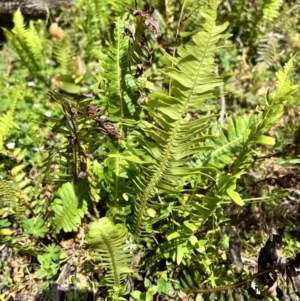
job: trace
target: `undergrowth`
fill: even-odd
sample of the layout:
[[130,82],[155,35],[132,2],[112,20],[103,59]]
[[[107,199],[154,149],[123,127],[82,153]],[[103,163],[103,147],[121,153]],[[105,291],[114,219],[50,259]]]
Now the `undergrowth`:
[[66,298],[77,300],[167,300],[268,300],[274,298],[281,300],[297,300],[300,290],[297,269],[299,265],[299,196],[298,181],[299,129],[297,108],[300,88],[297,51],[300,41],[295,35],[299,28],[296,3],[279,1],[237,1],[236,6],[227,0],[218,5],[218,0],[200,1],[153,1],[149,4],[117,1],[78,0],[71,9],[62,12],[60,16],[50,15],[51,25],[42,20],[26,23],[20,9],[14,13],[14,27],[11,31],[3,28],[7,41],[2,51],[0,87],[2,91],[0,109],[0,243],[1,254],[0,273],[0,299],[40,300],[45,297],[55,301]]

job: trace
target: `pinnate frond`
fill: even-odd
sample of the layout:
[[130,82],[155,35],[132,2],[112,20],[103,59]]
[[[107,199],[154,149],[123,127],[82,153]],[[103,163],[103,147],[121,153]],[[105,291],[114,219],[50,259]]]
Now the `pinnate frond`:
[[81,220],[86,213],[88,212],[87,207],[88,198],[87,187],[83,181],[75,184],[68,182],[62,185],[58,190],[58,198],[55,199],[51,205],[52,210],[55,214],[54,218],[54,222],[56,227],[56,232],[58,232],[62,229],[66,232],[76,231],[81,224]]
[[230,117],[226,118],[227,123],[226,125],[222,124],[213,126],[209,133],[211,134],[213,139],[207,140],[204,145],[210,145],[214,147],[214,151],[209,151],[206,153],[200,154],[200,159],[195,161],[204,166],[212,166],[221,169],[223,169],[225,165],[229,165],[233,163],[235,157],[239,153],[243,146],[244,133],[250,126],[254,120],[253,115],[252,117],[246,116],[238,116],[234,119]]
[[63,40],[55,42],[54,48],[53,52],[54,58],[58,63],[61,69],[62,74],[66,74],[72,70],[73,58],[75,54],[74,50],[74,46],[70,43],[68,36],[65,36]]
[[273,21],[279,14],[279,10],[281,6],[283,1],[281,0],[264,0],[263,3],[263,9],[262,7],[263,13],[264,19],[265,19],[267,23],[269,23]]
[[149,137],[148,141],[138,136],[135,137],[152,160],[150,158],[148,164],[142,167],[143,171],[141,175],[132,174],[131,177],[136,186],[138,193],[135,204],[133,227],[132,232],[137,239],[140,235],[147,209],[150,204],[152,198],[160,189],[174,193],[182,188],[177,186],[181,178],[203,172],[201,167],[190,167],[186,164],[197,153],[206,151],[213,147],[198,145],[207,138],[204,133],[214,115],[203,114],[196,120],[191,121],[189,113],[198,110],[205,112],[213,107],[206,101],[214,98],[218,93],[218,88],[223,82],[222,78],[215,76],[215,69],[214,58],[216,51],[222,46],[216,46],[220,39],[224,39],[229,36],[223,33],[228,24],[216,25],[217,1],[212,1],[211,6],[202,13],[206,21],[202,31],[193,36],[194,45],[188,45],[178,48],[176,57],[172,57],[165,52],[165,56],[173,63],[174,67],[167,67],[165,72],[172,85],[172,96],[159,92],[154,92],[146,108],[153,119],[154,123],[143,122],[143,132]]
[[44,49],[45,51],[45,42],[43,38],[36,30],[31,21],[28,29],[25,26],[25,21],[20,9],[18,9],[14,14],[13,21],[15,26],[11,32],[3,28],[4,33],[8,41],[13,47],[17,52],[23,62],[31,73],[41,79],[45,79],[43,73],[46,67],[45,62]]
[[259,144],[273,145],[275,142],[274,138],[265,135],[265,132],[269,130],[271,126],[273,126],[283,114],[284,106],[283,101],[288,100],[291,95],[296,91],[298,85],[292,85],[291,81],[289,78],[293,68],[293,57],[285,66],[283,71],[276,72],[277,81],[276,85],[277,89],[273,94],[267,95],[265,108],[255,116],[255,122],[253,121],[250,127],[244,131],[243,138],[243,145],[232,165],[232,169],[231,173],[223,173],[218,176],[217,183],[214,189],[213,197],[209,196],[207,199],[207,207],[210,212],[213,212],[217,204],[222,200],[231,200],[240,205],[245,204],[236,189],[236,182],[243,174],[247,173],[251,165],[252,157],[255,147]]
[[124,22],[119,18],[117,18],[115,23],[114,36],[114,42],[109,45],[108,53],[104,53],[97,49],[93,51],[95,55],[100,61],[100,75],[106,82],[104,89],[106,93],[106,99],[109,117],[114,121],[119,121],[125,118],[131,118],[134,111],[134,105],[133,100],[136,89],[135,83],[128,71],[128,58],[127,54],[128,46],[128,38],[125,34],[124,29]]
[[89,250],[92,258],[101,267],[107,269],[104,280],[104,284],[111,286],[121,287],[126,278],[129,273],[132,273],[131,265],[133,257],[131,249],[131,245],[126,243],[128,236],[127,228],[120,224],[114,225],[107,216],[93,222],[89,226],[89,231],[86,238],[90,246]]
[[16,87],[12,93],[10,107],[8,111],[0,116],[0,152],[4,152],[4,148],[3,144],[5,140],[5,139],[9,132],[11,128],[16,127],[14,128],[18,128],[17,124],[13,121],[14,117],[15,107],[19,98],[20,98],[21,94],[20,88]]

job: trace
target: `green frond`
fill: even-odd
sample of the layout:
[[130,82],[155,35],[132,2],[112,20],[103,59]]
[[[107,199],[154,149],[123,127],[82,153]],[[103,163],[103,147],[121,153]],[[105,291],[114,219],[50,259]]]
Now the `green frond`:
[[258,47],[257,56],[257,57],[256,61],[260,63],[261,64],[260,69],[264,70],[275,64],[275,66],[277,62],[276,57],[277,59],[278,55],[276,52],[276,50],[278,46],[278,42],[279,40],[277,36],[271,33],[269,33],[269,34],[260,39]]
[[216,185],[212,194],[207,196],[207,202],[204,204],[211,213],[213,213],[218,203],[222,200],[231,200],[239,205],[245,204],[236,189],[236,182],[243,174],[247,173],[252,161],[252,155],[257,145],[262,144],[271,145],[275,143],[274,139],[264,134],[278,121],[278,119],[282,116],[284,109],[283,101],[287,101],[290,97],[297,89],[297,85],[292,85],[289,76],[293,69],[293,57],[285,66],[283,71],[276,72],[277,81],[276,85],[277,89],[273,94],[267,95],[265,107],[262,112],[256,115],[250,127],[244,131],[243,138],[243,146],[233,163],[231,173],[223,173],[218,176]]
[[117,18],[115,23],[114,36],[114,42],[109,45],[108,53],[104,53],[99,50],[95,50],[93,51],[95,55],[100,61],[100,75],[102,79],[105,79],[106,83],[104,87],[106,97],[105,101],[108,111],[109,118],[113,121],[119,121],[125,118],[132,118],[135,109],[133,99],[137,97],[133,94],[136,90],[135,82],[128,71],[128,58],[127,54],[129,37],[125,36],[124,27],[124,22],[119,18]]
[[219,91],[218,87],[223,84],[222,78],[215,76],[214,54],[220,47],[216,45],[220,39],[228,38],[228,34],[222,34],[228,25],[215,25],[217,6],[217,1],[212,1],[211,7],[206,9],[202,14],[206,21],[202,31],[193,36],[194,45],[178,48],[178,56],[173,58],[165,52],[165,55],[175,66],[166,68],[165,73],[170,78],[172,85],[172,97],[160,92],[154,92],[146,108],[153,119],[155,123],[143,122],[144,133],[150,138],[148,142],[136,135],[137,140],[152,159],[147,166],[144,166],[142,175],[130,175],[139,193],[135,201],[134,216],[132,232],[137,240],[143,227],[143,221],[148,207],[157,190],[171,191],[175,193],[179,189],[177,185],[182,177],[201,173],[202,167],[188,167],[187,163],[195,154],[209,150],[212,146],[200,146],[198,142],[205,141],[205,131],[214,115],[201,115],[198,120],[191,121],[189,112],[193,112],[200,109],[203,113],[213,107],[206,102],[215,98]]
[[90,58],[92,51],[95,47],[100,47],[100,42],[104,31],[109,25],[109,18],[110,12],[107,8],[108,0],[97,1],[99,0],[85,0],[83,1],[76,1],[76,6],[79,8],[80,14],[84,16],[78,20],[80,22],[80,26],[83,30],[85,34],[84,38],[81,42],[83,48],[86,54],[87,58]]
[[243,147],[244,137],[245,132],[255,120],[253,114],[251,117],[247,116],[237,116],[234,120],[230,117],[226,119],[227,123],[226,125],[222,124],[213,126],[209,133],[212,139],[206,140],[205,145],[214,147],[214,151],[209,151],[205,153],[200,154],[200,158],[195,161],[195,165],[200,164],[203,166],[212,166],[219,169],[223,169],[225,165],[229,165],[233,163],[234,159]]
[[281,0],[264,0],[262,9],[263,11],[263,16],[267,23],[269,23],[276,19],[279,14],[279,11],[283,1]]
[[54,58],[60,66],[62,74],[66,74],[70,72],[73,68],[72,69],[73,63],[73,56],[75,55],[74,48],[74,47],[70,42],[69,38],[66,35],[63,40],[59,41],[56,41],[54,46],[53,53]]
[[291,72],[294,70],[293,63],[295,56],[289,60],[288,63],[285,64],[283,72],[282,70],[276,72],[276,79],[277,77],[276,85],[277,91],[275,92],[271,95],[271,99],[273,99],[274,103],[274,105],[282,105],[283,100],[287,97],[289,98],[296,90],[297,89],[297,85],[292,85],[292,83],[290,79]]
[[10,185],[9,184],[7,181],[3,180],[0,179],[0,196],[1,200],[9,199],[12,198],[16,197],[18,194],[17,190]]
[[69,182],[65,183],[58,189],[57,193],[58,197],[52,202],[51,207],[55,215],[54,216],[53,221],[55,225],[56,232],[58,232],[62,229],[66,232],[77,231],[79,226],[81,225],[81,220],[84,215],[88,213],[87,205],[88,201],[88,196],[87,192],[88,188],[83,181],[76,184],[76,185]]
[[32,22],[30,22],[29,28],[25,28],[25,23],[20,8],[14,14],[13,21],[15,26],[11,32],[3,28],[4,33],[8,41],[11,45],[17,52],[23,62],[31,73],[41,79],[45,79],[43,73],[46,69],[44,52],[45,46],[45,42],[43,38],[38,33],[34,27]]
[[82,27],[85,33],[85,39],[81,42],[83,45],[88,57],[92,54],[92,49],[99,48],[101,40],[103,41],[107,40],[111,41],[110,31],[111,23],[115,16],[124,16],[127,7],[132,7],[133,1],[108,0],[84,0],[76,1],[76,5],[79,9],[81,13],[84,17],[79,20],[80,24],[80,27]]
[[27,176],[26,172],[24,171],[25,167],[24,163],[19,165],[15,166],[11,171],[11,176],[12,180],[15,185],[15,188],[18,192],[18,199],[17,203],[21,206],[25,208],[27,208],[26,207],[30,209],[29,201],[31,195],[30,194],[33,188],[31,184],[31,181]]
[[8,204],[11,209],[14,212],[16,221],[20,224],[22,224],[27,214],[32,212],[29,202],[32,196],[33,188],[31,184],[31,180],[27,178],[27,174],[24,171],[25,165],[21,164],[16,166],[10,171],[11,181],[7,182],[1,179],[0,186],[0,199],[4,201]]
[[133,8],[134,4],[134,1],[130,0],[129,1],[115,0],[110,0],[109,2],[109,6],[110,6],[112,11],[117,15],[123,16],[122,15],[126,12],[126,8]]
[[14,117],[15,107],[19,98],[20,98],[21,94],[21,92],[20,87],[15,87],[14,91],[12,92],[11,99],[10,107],[9,107],[8,111],[0,116],[0,152],[4,152],[4,143],[5,139],[9,132],[11,128],[16,127],[14,128],[18,128],[17,124],[13,122]]
[[131,266],[133,258],[132,250],[129,248],[133,246],[126,243],[128,236],[127,228],[120,224],[114,225],[106,216],[89,224],[89,231],[86,237],[86,239],[90,245],[89,251],[92,258],[96,263],[99,263],[99,267],[103,268],[107,270],[104,276],[103,285],[121,287],[128,275],[133,272]]
[[110,217],[114,222],[118,222],[124,218],[124,210],[128,210],[129,204],[125,197],[133,193],[134,193],[131,185],[128,184],[128,176],[122,156],[126,156],[126,151],[121,143],[116,144],[108,141],[103,146],[104,149],[108,149],[109,153],[104,152],[103,155],[108,157],[101,163],[101,174],[97,173],[98,179],[101,183],[101,188],[107,193],[107,197],[109,201],[107,205],[109,209],[106,214],[106,216]]
[[[204,281],[201,279],[203,274],[201,274],[201,272],[198,266],[196,267],[190,265],[190,264],[187,266],[183,266],[178,276],[178,279],[180,283],[184,289],[196,289],[200,287],[200,285],[198,285]],[[215,300],[213,299],[208,299],[211,300]],[[218,300],[222,301],[219,299],[218,299]]]
[[[115,22],[114,37],[114,42],[109,44],[109,49],[107,55],[98,50],[94,50],[94,54],[100,60],[100,77],[98,81],[100,82],[104,79],[106,84],[103,86],[104,94],[103,107],[106,108],[108,117],[111,121],[119,122],[119,127],[118,129],[122,136],[126,137],[126,129],[121,121],[124,119],[132,119],[135,111],[135,104],[137,99],[136,90],[136,85],[131,75],[128,70],[128,38],[124,32],[124,23],[118,17]],[[106,184],[105,189],[109,194],[109,198],[111,201],[111,215],[114,221],[117,215],[116,208],[123,208],[120,203],[123,199],[123,193],[128,193],[128,184],[126,184],[127,176],[126,172],[121,164],[118,156],[125,150],[120,142],[116,143],[107,142],[103,147],[110,149],[109,155],[114,155],[114,157],[110,157],[104,160],[103,165],[107,171],[107,175],[104,180]]]

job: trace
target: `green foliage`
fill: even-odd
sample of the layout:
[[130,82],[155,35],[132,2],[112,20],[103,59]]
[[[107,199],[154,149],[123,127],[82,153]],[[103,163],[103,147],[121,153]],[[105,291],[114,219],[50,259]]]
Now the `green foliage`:
[[208,152],[205,154],[200,154],[200,160],[197,160],[196,163],[200,164],[201,161],[204,161],[204,165],[211,166],[222,169],[226,165],[232,164],[234,159],[235,154],[239,153],[242,149],[245,130],[248,129],[250,124],[254,122],[254,116],[251,117],[247,116],[237,116],[234,121],[230,116],[227,119],[227,124],[214,125],[211,131],[212,139],[206,142],[206,144],[211,144],[214,148],[213,152]]
[[[220,174],[217,181],[216,190],[214,194],[216,196],[221,200],[222,199],[232,200],[239,205],[243,205],[244,203],[236,191],[236,182],[249,168],[252,163],[251,152],[253,153],[255,148],[256,143],[270,145],[274,145],[274,139],[264,135],[265,131],[270,129],[270,127],[276,123],[283,113],[284,107],[282,103],[289,95],[296,91],[297,87],[296,85],[292,85],[289,79],[289,76],[293,68],[293,63],[291,59],[285,66],[284,71],[280,71],[276,73],[277,81],[277,91],[270,95],[270,98],[267,98],[265,107],[256,117],[255,123],[253,119],[253,121],[249,128],[243,133],[243,146],[236,159],[232,164],[232,170],[231,174]],[[207,207],[212,209],[211,203],[211,198]]]
[[80,225],[83,217],[87,212],[87,191],[84,187],[86,186],[78,184],[77,185],[73,185],[68,182],[64,184],[58,189],[57,193],[59,198],[54,199],[52,203],[52,209],[54,213],[54,217],[53,221],[56,227],[56,232],[58,232],[62,229],[66,232],[76,231]]
[[[281,123],[286,112],[294,106],[300,90],[295,81],[293,47],[278,51],[282,44],[281,35],[272,35],[288,8],[282,1],[264,1],[260,3],[240,1],[233,7],[230,1],[223,1],[218,9],[218,0],[200,1],[152,1],[156,9],[135,2],[80,0],[70,10],[61,12],[59,29],[62,36],[48,36],[41,21],[26,25],[20,11],[15,12],[13,31],[4,30],[9,44],[21,60],[13,59],[21,73],[12,70],[10,83],[0,78],[1,87],[12,85],[15,89],[1,106],[0,125],[0,199],[0,242],[28,254],[39,263],[40,270],[27,272],[40,279],[43,287],[62,280],[88,283],[86,290],[99,289],[106,300],[124,300],[129,293],[134,300],[150,300],[161,297],[177,299],[187,297],[184,293],[200,290],[205,300],[245,297],[244,286],[240,293],[234,288],[235,276],[228,268],[226,253],[229,247],[229,234],[225,227],[239,224],[228,212],[228,207],[233,210],[253,209],[253,200],[262,211],[273,206],[285,192],[278,187],[270,191],[264,186],[256,196],[251,189],[259,182],[272,183],[261,165],[269,156],[259,158],[260,153],[268,153],[268,147],[279,148],[278,133],[273,127]],[[258,242],[246,233],[244,242],[247,256],[257,256],[250,243]],[[26,67],[34,79],[33,88],[20,84],[20,74],[26,74]],[[295,137],[293,144],[287,144],[285,153],[293,157],[298,154],[298,141]],[[229,284],[223,293],[218,293],[212,288]],[[289,256],[298,243],[287,242]],[[12,140],[18,147],[11,151],[5,144]],[[76,273],[66,276],[65,271],[76,266]],[[226,101],[221,106],[221,117],[219,99]],[[284,35],[288,29],[282,26]]]
[[73,64],[72,58],[75,54],[74,49],[72,49],[72,45],[69,38],[64,36],[63,40],[55,42],[53,53],[55,61],[58,63],[61,69],[62,74],[68,74],[73,68],[72,64]]
[[132,254],[130,243],[127,245],[128,234],[127,229],[121,224],[114,225],[108,218],[104,217],[91,223],[89,227],[89,232],[86,237],[87,240],[90,245],[90,253],[92,258],[95,262],[100,261],[99,267],[107,269],[107,272],[103,280],[102,285],[113,286],[121,290],[121,286],[124,282],[128,274],[133,272],[131,265],[133,255]]
[[26,220],[23,225],[25,234],[30,234],[36,237],[44,237],[45,235],[48,231],[49,230],[47,226],[46,227],[44,221],[40,218],[35,219],[37,220],[29,219],[31,220]]
[[149,301],[153,300],[153,298],[157,292],[157,286],[153,286],[149,288],[145,293],[141,293],[140,291],[133,291],[131,294],[135,301]]
[[18,128],[17,124],[13,120],[15,108],[18,100],[21,96],[20,88],[18,87],[17,86],[11,96],[11,100],[10,107],[7,111],[7,112],[1,115],[0,118],[0,153],[5,153],[4,147],[4,143],[7,136],[8,135],[11,128],[14,127]]
[[[104,92],[103,104],[105,111],[110,117],[114,121],[120,122],[121,119],[132,118],[134,111],[134,103],[133,101],[135,97],[134,92],[136,92],[136,86],[134,81],[128,71],[128,54],[127,56],[129,38],[124,35],[124,22],[117,18],[114,31],[114,42],[108,45],[109,47],[108,52],[104,53],[99,50],[94,50],[94,54],[100,60],[100,69],[98,82],[100,83],[104,80],[104,85],[102,85]],[[121,135],[124,135],[124,131],[120,128]]]
[[111,41],[111,36],[110,29],[111,23],[114,19],[115,16],[123,16],[125,12],[127,7],[132,7],[134,2],[135,1],[126,1],[114,0],[110,1],[106,0],[102,1],[92,0],[85,1],[81,0],[76,1],[76,6],[79,12],[85,16],[84,18],[78,18],[80,28],[84,33],[82,41],[80,42],[82,45],[82,49],[85,49],[86,54],[89,58],[94,48],[98,48],[101,40],[103,41],[107,40]]
[[60,247],[54,244],[52,244],[47,247],[47,251],[46,253],[42,255],[38,255],[37,258],[40,264],[41,264],[41,269],[37,272],[38,276],[44,276],[44,275],[49,279],[53,278],[57,273],[57,272],[60,267],[60,261],[66,258],[66,254],[62,253]]
[[267,1],[263,1],[263,8],[262,6],[263,14],[265,19],[268,23],[273,21],[279,14],[279,10],[282,4],[282,0],[265,0]]
[[202,168],[191,168],[186,165],[196,153],[206,150],[210,147],[200,147],[196,144],[208,138],[204,135],[196,135],[206,128],[213,115],[204,115],[190,123],[190,112],[194,112],[200,107],[203,112],[210,110],[213,106],[206,104],[206,100],[213,97],[216,90],[222,83],[222,79],[215,76],[214,71],[215,67],[213,61],[214,55],[218,48],[216,44],[219,39],[229,37],[222,33],[228,25],[215,26],[216,10],[216,4],[212,4],[212,8],[205,13],[206,22],[203,26],[204,30],[193,37],[195,46],[178,47],[179,56],[174,58],[165,53],[165,55],[176,67],[169,67],[165,70],[166,74],[172,81],[172,96],[159,92],[153,93],[147,105],[149,114],[157,125],[144,122],[144,132],[152,141],[136,136],[144,149],[153,159],[142,171],[142,178],[147,179],[146,182],[142,182],[140,173],[131,175],[136,186],[137,196],[135,203],[134,219],[132,232],[138,240],[141,232],[143,220],[151,200],[155,195],[155,191],[160,190],[174,193],[181,190],[179,179],[194,174],[202,173]]
[[24,63],[31,73],[39,78],[43,79],[46,66],[44,48],[45,50],[45,40],[39,34],[31,21],[28,30],[25,26],[25,22],[20,9],[18,9],[14,15],[13,21],[15,26],[12,32],[9,31],[3,28],[5,34],[7,39],[13,46]]

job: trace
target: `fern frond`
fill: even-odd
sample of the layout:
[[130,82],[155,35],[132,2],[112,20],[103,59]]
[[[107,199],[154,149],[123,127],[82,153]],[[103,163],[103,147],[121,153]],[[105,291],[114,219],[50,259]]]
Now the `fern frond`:
[[231,173],[223,173],[218,176],[217,183],[212,194],[208,196],[207,201],[205,205],[210,212],[214,212],[217,205],[221,200],[231,200],[240,205],[245,204],[236,189],[236,182],[243,174],[247,173],[252,160],[252,155],[255,149],[258,144],[267,144],[271,145],[275,143],[274,139],[263,134],[270,129],[270,127],[276,123],[283,113],[284,108],[283,101],[289,99],[290,95],[296,91],[298,85],[292,85],[292,84],[289,78],[290,74],[293,69],[293,58],[284,66],[284,71],[280,71],[276,73],[277,81],[277,91],[270,95],[267,94],[266,105],[262,112],[261,112],[255,116],[255,122],[252,122],[250,128],[244,131],[243,140],[243,146],[237,157],[234,161]]
[[131,7],[133,1],[107,0],[83,0],[85,1],[79,0],[81,1],[76,1],[76,5],[80,10],[81,14],[85,17],[80,18],[79,22],[85,33],[85,39],[81,42],[83,45],[88,57],[92,54],[92,50],[99,47],[101,40],[104,42],[106,40],[111,41],[111,34],[110,30],[112,21],[115,16],[124,16],[127,6]]
[[62,229],[66,232],[77,231],[79,226],[81,225],[81,220],[86,213],[88,212],[87,207],[88,200],[87,187],[83,181],[75,185],[69,182],[65,183],[59,188],[57,193],[59,198],[56,198],[51,205],[52,210],[55,214],[53,221],[54,221],[56,228],[56,232],[58,232]]
[[[98,50],[93,51],[95,55],[100,61],[100,74],[99,82],[105,80],[106,85],[103,85],[104,94],[103,101],[107,111],[108,118],[113,121],[117,122],[118,131],[125,137],[127,136],[126,127],[120,122],[124,119],[132,119],[134,114],[137,97],[136,92],[136,85],[128,69],[128,38],[124,33],[124,23],[118,17],[115,22],[114,37],[114,42],[109,44],[109,49],[107,55]],[[112,209],[112,217],[115,222],[117,212],[117,208],[123,208],[119,202],[123,199],[123,193],[128,193],[127,175],[118,157],[124,149],[120,142],[116,144],[108,141],[103,147],[111,149],[109,153],[110,157],[106,158],[103,163],[103,167],[107,167],[107,175],[104,180],[106,184],[104,189],[109,192],[109,198],[111,202],[110,206]],[[111,157],[112,153],[115,157]]]
[[13,120],[15,109],[17,102],[21,95],[20,87],[16,87],[12,93],[11,99],[11,103],[8,111],[0,116],[0,152],[4,152],[4,148],[3,144],[7,135],[12,127],[18,128],[17,124],[13,122]]
[[65,74],[70,73],[71,69],[72,71],[72,66],[73,62],[72,59],[75,54],[74,48],[71,44],[69,39],[66,35],[63,40],[55,42],[53,53],[54,58],[60,66],[62,74]]
[[122,16],[125,12],[127,7],[133,7],[134,3],[135,2],[131,0],[124,2],[126,1],[118,0],[111,0],[110,2],[109,0],[109,5],[114,13],[117,15]]
[[268,35],[263,37],[259,42],[257,54],[258,54],[258,56],[256,60],[261,64],[261,68],[264,70],[275,64],[275,66],[277,62],[276,57],[277,59],[278,55],[276,52],[277,47],[278,43],[278,35],[272,34],[274,33],[269,33]]
[[279,10],[281,6],[283,1],[281,0],[264,0],[262,9],[263,11],[263,16],[267,23],[269,23],[273,21],[279,14]]
[[[108,114],[108,118],[113,121],[119,122],[123,119],[128,118],[132,118],[135,108],[136,102],[138,97],[134,94],[137,90],[135,82],[132,78],[128,70],[127,60],[128,60],[127,52],[128,48],[128,38],[124,33],[124,23],[118,18],[116,17],[114,33],[114,42],[109,44],[109,48],[108,53],[104,53],[98,50],[93,50],[94,54],[100,61],[100,70],[98,82],[106,82],[102,87],[105,95],[101,103],[104,112]],[[124,127],[120,123],[120,132],[124,135],[122,128]]]
[[152,17],[154,11],[152,6],[145,5],[146,11],[130,10],[132,15],[134,19],[134,23],[130,24],[127,28],[127,33],[130,37],[129,58],[128,62],[129,62],[130,69],[135,78],[139,78],[152,63],[153,51],[152,47],[150,47],[149,42],[150,39],[146,36],[148,32],[153,32],[155,37],[156,37],[160,34],[158,21]]
[[20,202],[22,200],[27,207],[30,208],[29,201],[31,194],[30,196],[31,189],[32,191],[31,179],[28,178],[26,173],[24,170],[26,165],[22,164],[15,167],[11,170],[11,173],[12,179],[19,194],[19,198]]
[[18,194],[16,189],[15,189],[10,185],[9,185],[7,181],[3,180],[0,179],[0,196],[1,200],[3,200],[13,198],[17,196]]
[[45,45],[44,39],[38,33],[31,22],[28,29],[25,28],[25,24],[23,16],[19,8],[14,14],[13,21],[15,26],[11,32],[3,28],[4,33],[8,41],[13,47],[17,52],[23,62],[31,73],[41,79],[44,79],[44,74],[46,66],[44,53]]
[[219,169],[223,169],[225,165],[228,165],[233,163],[236,156],[241,150],[243,146],[244,136],[245,131],[249,128],[252,123],[255,122],[254,117],[245,116],[241,117],[238,116],[234,119],[228,116],[226,127],[223,123],[220,126],[214,125],[209,133],[215,139],[207,140],[204,145],[210,145],[214,147],[214,150],[206,153],[200,154],[200,159],[195,161],[195,164],[201,164],[204,166],[211,166],[215,167]]
[[[25,165],[21,164],[16,166],[11,170],[10,175],[11,173],[12,186],[8,183],[2,182],[0,188],[0,195],[2,192],[3,194],[1,198],[7,200],[11,207],[14,211],[16,220],[21,224],[28,213],[32,213],[31,207],[29,203],[32,196],[33,186],[31,185],[31,181],[27,176],[26,171],[24,173]],[[8,191],[11,193],[9,199],[6,198],[6,194]],[[4,189],[4,191],[1,190]]]
[[[132,118],[134,111],[134,104],[133,100],[137,97],[133,94],[136,90],[135,82],[128,71],[128,58],[127,54],[129,38],[124,34],[124,22],[119,18],[117,18],[115,23],[114,36],[114,42],[109,45],[108,53],[104,53],[99,50],[94,50],[93,52],[100,61],[100,75],[107,83],[104,89],[107,96],[105,101],[107,104],[109,118],[113,121],[119,121],[126,118]],[[122,135],[124,135],[121,128],[120,130]]]
[[132,232],[137,240],[140,235],[147,209],[153,196],[161,189],[174,192],[180,190],[177,186],[181,178],[195,174],[199,174],[203,171],[201,167],[188,167],[187,163],[196,154],[213,148],[209,146],[199,146],[199,142],[209,139],[204,133],[214,115],[203,115],[197,120],[191,121],[189,113],[197,110],[206,111],[212,109],[211,105],[206,104],[207,100],[212,99],[217,95],[218,87],[223,84],[222,78],[215,76],[214,54],[220,47],[216,46],[220,39],[227,38],[228,34],[222,34],[228,24],[218,26],[215,24],[217,7],[217,1],[211,1],[211,7],[202,13],[206,21],[202,31],[193,36],[194,45],[178,48],[178,56],[174,58],[165,53],[165,56],[176,66],[167,68],[165,72],[172,82],[172,97],[162,93],[154,92],[146,107],[155,123],[143,122],[143,131],[150,139],[146,141],[138,136],[134,137],[141,145],[147,154],[152,158],[143,169],[142,175],[130,174],[137,188],[138,194],[135,201],[134,216]]
[[78,25],[83,29],[85,34],[84,36],[84,40],[80,42],[85,46],[82,46],[85,52],[88,59],[89,59],[92,53],[92,49],[100,47],[101,36],[102,32],[109,26],[109,16],[110,12],[107,8],[107,0],[98,1],[98,0],[86,0],[84,1],[77,1],[76,6],[80,9],[80,13],[85,17],[80,18],[79,21],[82,24]]
[[90,252],[92,259],[99,263],[99,266],[107,269],[104,280],[104,285],[113,286],[120,288],[124,282],[128,274],[133,273],[131,266],[133,258],[132,251],[126,241],[128,238],[128,233],[126,228],[120,224],[115,225],[106,217],[102,218],[89,224],[89,232],[86,237],[86,239],[90,245]]

